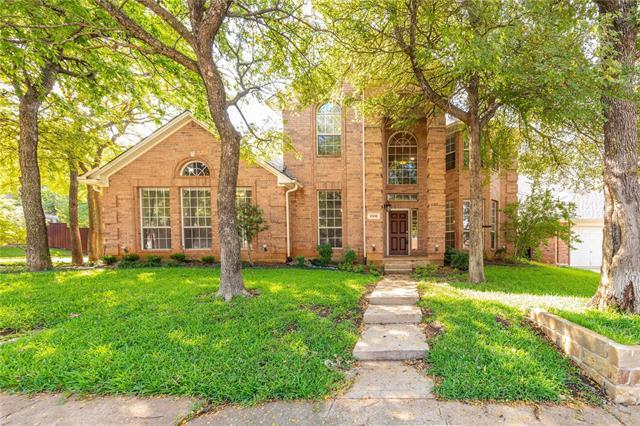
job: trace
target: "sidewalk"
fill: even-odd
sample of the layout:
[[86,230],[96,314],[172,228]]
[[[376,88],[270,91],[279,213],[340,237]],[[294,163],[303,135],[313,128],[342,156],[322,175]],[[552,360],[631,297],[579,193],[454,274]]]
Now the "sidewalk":
[[[640,407],[607,406],[601,408],[582,406],[571,407],[547,405],[503,404],[481,404],[475,405],[452,401],[439,401],[431,398],[385,399],[360,399],[339,398],[325,402],[279,401],[246,408],[231,406],[189,420],[188,425],[402,425],[472,424],[476,426],[501,424],[570,425],[640,425]],[[0,394],[0,425],[172,425],[190,414],[198,400],[183,398],[158,398],[104,397],[88,399],[67,398],[57,395],[16,396]]]

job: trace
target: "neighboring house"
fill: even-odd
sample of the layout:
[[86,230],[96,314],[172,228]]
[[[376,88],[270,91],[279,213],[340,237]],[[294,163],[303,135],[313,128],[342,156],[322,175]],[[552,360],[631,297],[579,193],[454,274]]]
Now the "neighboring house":
[[[253,243],[254,259],[261,262],[281,262],[296,256],[315,257],[318,243],[330,243],[338,260],[346,249],[354,249],[361,259],[378,263],[397,261],[442,263],[446,247],[464,248],[468,233],[468,172],[465,168],[465,144],[460,125],[446,126],[444,114],[425,120],[413,129],[398,132],[385,125],[386,120],[358,117],[353,109],[329,103],[298,112],[283,111],[283,130],[291,139],[295,152],[287,152],[282,161],[241,162],[236,201],[255,203],[263,209],[269,226]],[[105,253],[119,255],[126,252],[167,255],[174,252],[184,252],[193,257],[209,254],[219,255],[215,198],[220,145],[210,131],[188,113],[183,113],[109,163],[82,176],[81,182],[100,187]],[[517,176],[514,170],[500,174],[494,171],[485,190],[485,251],[490,257],[494,250],[504,245],[503,216],[499,209],[517,197]]]
[[[557,238],[550,239],[547,245],[541,247],[542,261],[545,263],[570,266],[579,268],[594,269],[599,269],[602,261],[602,246],[604,219],[604,194],[596,191],[580,193],[571,192],[560,188],[552,188],[557,197],[566,202],[573,202],[576,206],[576,212],[573,218],[573,231],[580,241],[574,242],[572,248]],[[521,176],[519,184],[522,196],[530,192],[530,183],[527,178]]]

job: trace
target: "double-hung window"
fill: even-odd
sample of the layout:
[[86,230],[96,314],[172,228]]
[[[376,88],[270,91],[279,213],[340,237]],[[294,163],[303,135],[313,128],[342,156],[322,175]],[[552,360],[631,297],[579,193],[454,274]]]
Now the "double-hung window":
[[194,250],[201,249],[210,249],[212,245],[211,214],[211,197],[209,188],[184,188],[182,191],[182,212],[183,234],[183,241],[184,249],[190,249]]
[[445,149],[445,161],[446,171],[450,170],[455,169],[456,165],[456,135],[450,135],[446,138]]
[[316,116],[317,150],[317,156],[339,156],[341,153],[341,140],[342,136],[341,123],[342,119],[340,106],[333,103],[326,103],[318,108]]
[[140,188],[141,229],[141,247],[145,250],[165,250],[171,248],[170,198],[168,188]]
[[455,233],[454,210],[454,201],[446,201],[445,210],[445,248],[455,248]]
[[497,200],[491,200],[491,219],[492,217],[490,238],[491,248],[493,250],[497,249],[498,243],[498,219],[499,205]]
[[[241,187],[236,189],[236,204],[237,208],[241,207],[242,205],[246,205],[251,204],[252,200],[252,188]],[[241,247],[245,249],[248,248],[248,242],[244,236],[240,236]]]
[[342,204],[340,191],[318,191],[318,226],[319,244],[329,243],[333,248],[338,248],[342,247]]

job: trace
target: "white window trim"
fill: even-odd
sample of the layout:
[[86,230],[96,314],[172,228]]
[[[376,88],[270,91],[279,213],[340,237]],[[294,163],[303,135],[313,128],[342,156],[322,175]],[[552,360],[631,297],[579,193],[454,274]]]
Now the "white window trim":
[[[213,248],[213,219],[211,217],[212,223],[209,227],[212,233],[211,246],[207,248],[193,248],[187,249],[185,244],[185,240],[184,211],[184,190],[209,190],[210,198],[210,207],[211,205],[211,187],[181,187],[180,190],[181,222],[180,224],[182,249],[186,251],[211,251]],[[196,227],[199,228],[207,228],[206,227]],[[194,227],[188,227],[191,228],[196,228]]]
[[[253,204],[253,194],[254,192],[253,187],[249,186],[237,186],[236,189],[236,196],[235,201],[237,204],[238,194],[238,190],[247,190],[251,191],[251,196],[249,199],[249,203]],[[240,241],[240,249],[243,250],[247,250],[249,249],[249,245],[246,239],[242,238]]]
[[[153,252],[154,251],[171,251],[173,243],[171,236],[172,232],[172,226],[171,224],[167,227],[155,227],[157,228],[170,229],[170,247],[165,249],[155,248],[149,249],[145,248],[144,239],[144,231],[145,227],[143,225],[143,190],[167,190],[169,194],[169,205],[170,215],[171,215],[171,193],[170,188],[166,187],[138,187],[138,202],[140,221],[140,243],[141,251]],[[171,216],[169,216],[169,220],[171,221]]]
[[[208,164],[203,161],[197,160],[193,160],[186,162],[182,167],[180,171],[180,176],[183,177],[210,177],[211,172],[209,167]],[[195,163],[199,163],[203,165],[207,168],[206,169],[208,174],[204,175],[184,175],[185,169],[190,165]]]
[[[324,189],[322,190],[316,190],[316,208],[317,213],[316,217],[317,223],[317,245],[321,244],[320,233],[320,211],[319,196],[320,192],[339,192],[341,197],[341,206],[340,210],[341,216],[341,221],[342,225],[338,228],[342,231],[345,231],[343,226],[344,222],[344,218],[342,204],[343,200],[342,195],[342,190]],[[332,247],[332,250],[340,250],[344,248],[344,233],[342,233],[341,240],[341,247]],[[336,227],[331,228],[324,228],[327,229],[339,229]]]
[[[491,213],[492,227],[490,231],[490,248],[495,251],[498,247],[499,215],[499,201],[492,199],[491,202]],[[494,204],[496,206],[495,215],[495,230],[493,229],[494,221],[494,215],[493,208]],[[495,242],[492,236],[495,232]]]
[[[391,134],[387,140],[386,155],[386,184],[394,186],[402,186],[417,185],[419,184],[418,173],[419,168],[418,161],[418,141],[416,136],[412,132],[406,131],[397,131]],[[415,161],[416,169],[416,179],[415,183],[390,183],[389,166],[389,151],[391,147],[390,141],[395,135],[400,133],[407,133],[411,135],[415,141],[416,155]]]
[[[315,121],[314,125],[315,133],[315,147],[316,145],[315,153],[317,157],[341,157],[343,149],[343,129],[344,125],[343,120],[343,110],[342,105],[332,102],[326,102],[319,105],[318,106],[315,111]],[[324,133],[320,134],[318,130],[318,118],[320,114],[319,112],[321,108],[328,104],[332,104],[337,106],[340,110],[339,116],[340,128],[340,133]],[[334,136],[340,136],[340,153],[336,154],[321,154],[319,151],[319,135]]]
[[[456,234],[455,223],[456,225],[455,216],[455,200],[446,200],[445,203],[445,251],[446,249],[447,234],[453,234],[453,249],[456,245]],[[448,205],[451,205],[451,224],[452,230],[447,232],[447,213]]]

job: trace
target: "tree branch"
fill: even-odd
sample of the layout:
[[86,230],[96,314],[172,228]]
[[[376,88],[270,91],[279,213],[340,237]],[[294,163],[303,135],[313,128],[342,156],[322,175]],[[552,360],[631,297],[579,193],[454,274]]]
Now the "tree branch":
[[191,45],[195,45],[195,37],[176,16],[160,5],[157,1],[151,0],[136,0],[136,1],[152,11],[167,23],[183,38]]
[[117,21],[122,27],[134,37],[140,40],[146,44],[156,53],[164,56],[180,64],[186,68],[197,73],[198,69],[197,62],[176,49],[169,47],[145,30],[138,24],[131,19],[123,10],[116,6],[109,0],[95,0],[95,2]]

